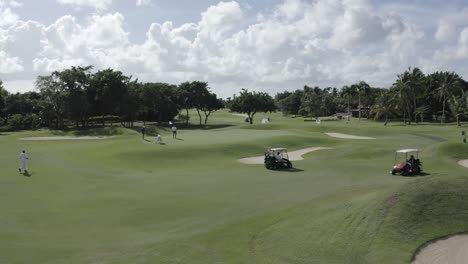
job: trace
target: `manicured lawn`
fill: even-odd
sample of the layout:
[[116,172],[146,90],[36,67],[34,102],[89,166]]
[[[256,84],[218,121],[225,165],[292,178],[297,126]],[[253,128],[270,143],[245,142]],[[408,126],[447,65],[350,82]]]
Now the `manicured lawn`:
[[[456,164],[458,159],[468,159],[468,145],[461,143],[461,128],[451,125],[427,124],[404,126],[400,123],[383,124],[362,120],[323,122],[319,125],[296,118],[283,117],[279,114],[257,114],[254,126],[244,123],[243,118],[224,111],[213,113],[209,121],[213,129],[199,129],[193,125],[187,130],[179,123],[179,140],[172,139],[169,129],[160,130],[165,145],[155,145],[153,136],[144,141],[136,131],[128,129],[109,129],[78,132],[27,131],[0,135],[0,240],[0,263],[408,263],[415,248],[431,238],[468,230],[468,170]],[[286,147],[292,150],[319,146],[333,148],[304,155],[306,160],[293,162],[294,172],[266,170],[262,165],[245,165],[236,161],[242,157],[262,155],[265,147]],[[389,173],[394,160],[394,150],[400,148],[421,148],[420,157],[427,175],[423,177],[409,177],[393,176]],[[21,137],[65,135],[115,135],[110,139],[91,141],[19,141]],[[17,171],[19,151],[26,149],[30,156],[31,177],[20,176]],[[349,140],[328,137],[324,132],[336,132],[378,138],[374,140]],[[270,116],[271,124],[260,124],[262,116]],[[441,142],[421,135],[428,135],[445,139]]]

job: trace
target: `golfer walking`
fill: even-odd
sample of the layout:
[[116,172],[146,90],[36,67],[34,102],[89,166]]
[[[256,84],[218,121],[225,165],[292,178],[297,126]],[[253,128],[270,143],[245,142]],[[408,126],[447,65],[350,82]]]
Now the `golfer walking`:
[[177,138],[177,129],[175,125],[173,126],[172,127],[173,138]]
[[19,169],[20,174],[23,170],[27,175],[28,173],[27,166],[27,162],[28,156],[25,151],[24,149],[20,154],[19,157],[21,165],[21,166]]
[[155,143],[160,144],[162,143],[162,138],[160,134],[159,133],[156,137],[156,139]]

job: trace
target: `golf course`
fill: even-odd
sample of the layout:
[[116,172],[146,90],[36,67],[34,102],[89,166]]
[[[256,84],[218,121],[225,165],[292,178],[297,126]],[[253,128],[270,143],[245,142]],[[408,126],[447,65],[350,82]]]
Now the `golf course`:
[[[457,163],[468,158],[468,145],[463,143],[461,133],[468,125],[425,123],[408,125],[395,121],[388,124],[362,119],[323,121],[318,124],[276,113],[255,115],[253,125],[244,122],[244,118],[224,109],[211,114],[209,126],[177,124],[178,132],[175,140],[168,125],[156,129],[162,135],[162,144],[155,144],[155,134],[148,133],[144,140],[137,129],[111,127],[64,131],[42,129],[34,131],[0,132],[0,244],[0,263],[188,263],[192,264],[223,263],[411,263],[417,250],[428,241],[468,231],[468,169]],[[309,148],[318,151],[303,152],[290,170],[267,170],[263,164],[244,164],[239,159],[262,156],[266,148],[285,147],[291,152]],[[391,175],[396,149],[418,149],[423,171],[422,175],[414,176]],[[20,174],[18,156],[23,149],[28,153],[29,176]],[[348,138],[331,136],[336,134],[357,136]],[[263,117],[270,117],[270,123],[261,124]]]

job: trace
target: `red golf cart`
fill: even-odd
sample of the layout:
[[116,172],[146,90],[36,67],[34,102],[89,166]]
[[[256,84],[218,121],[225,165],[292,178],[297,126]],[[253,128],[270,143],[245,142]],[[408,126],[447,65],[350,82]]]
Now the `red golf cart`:
[[[412,175],[416,175],[420,174],[422,170],[422,166],[421,162],[418,157],[419,151],[418,149],[400,149],[402,150],[397,150],[395,153],[395,160],[394,164],[392,171],[391,170],[392,175],[398,174],[398,173],[403,176]],[[405,157],[404,162],[398,163],[397,164],[397,159],[402,160],[403,156]],[[414,153],[416,157],[413,155]]]

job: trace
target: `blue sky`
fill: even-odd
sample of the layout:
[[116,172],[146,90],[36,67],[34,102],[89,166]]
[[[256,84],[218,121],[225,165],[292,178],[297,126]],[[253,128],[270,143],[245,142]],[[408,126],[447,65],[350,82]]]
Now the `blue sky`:
[[95,69],[115,68],[142,81],[178,83],[189,80],[208,81],[213,91],[223,97],[231,96],[242,88],[275,93],[280,91],[300,89],[305,85],[331,86],[338,87],[363,80],[374,86],[389,87],[397,75],[409,67],[419,67],[427,73],[439,70],[455,71],[467,79],[468,72],[468,1],[456,0],[439,1],[431,0],[393,1],[371,0],[242,0],[235,1],[189,0],[0,0],[0,78],[10,92],[33,90],[36,77],[75,65],[94,65]]

